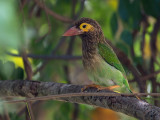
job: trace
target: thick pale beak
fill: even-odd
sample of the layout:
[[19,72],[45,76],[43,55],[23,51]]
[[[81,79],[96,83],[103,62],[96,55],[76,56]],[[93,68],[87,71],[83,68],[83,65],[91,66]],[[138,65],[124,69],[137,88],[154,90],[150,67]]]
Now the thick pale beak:
[[72,36],[79,35],[83,33],[83,31],[79,29],[74,26],[72,27],[63,34],[63,36]]

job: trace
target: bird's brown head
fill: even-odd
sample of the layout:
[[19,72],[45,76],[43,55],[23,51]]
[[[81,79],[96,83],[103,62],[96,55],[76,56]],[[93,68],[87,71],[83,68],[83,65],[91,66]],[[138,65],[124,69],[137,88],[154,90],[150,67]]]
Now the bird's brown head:
[[103,40],[103,33],[100,26],[95,20],[88,18],[82,18],[80,19],[74,23],[74,26],[72,27],[62,35],[65,36],[72,36],[79,35],[82,39],[84,41],[89,40],[91,42],[99,42],[102,38]]

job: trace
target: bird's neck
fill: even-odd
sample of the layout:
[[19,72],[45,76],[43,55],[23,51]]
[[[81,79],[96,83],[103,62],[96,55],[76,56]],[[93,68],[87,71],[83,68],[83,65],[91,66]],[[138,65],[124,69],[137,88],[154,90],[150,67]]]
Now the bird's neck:
[[97,47],[97,43],[92,42],[88,41],[81,41],[83,42],[82,45],[82,51],[83,57],[84,59],[88,59],[88,60],[93,58],[93,57],[96,53],[97,49],[96,51]]
[[84,67],[89,67],[93,66],[94,63],[95,65],[96,60],[95,62],[95,57],[96,59],[99,55],[98,54],[98,43],[100,43],[104,41],[104,38],[99,39],[101,38],[97,39],[99,40],[92,40],[94,39],[91,40],[87,38],[85,39],[84,37],[82,40],[82,52],[83,56],[81,57],[83,57],[83,61]]
[[104,43],[105,41],[105,40],[104,36],[102,32],[98,32],[100,33],[92,36],[93,35],[84,36],[86,35],[81,36],[82,40],[82,48],[83,58],[86,59],[92,59],[94,55],[98,54],[97,53],[98,43]]

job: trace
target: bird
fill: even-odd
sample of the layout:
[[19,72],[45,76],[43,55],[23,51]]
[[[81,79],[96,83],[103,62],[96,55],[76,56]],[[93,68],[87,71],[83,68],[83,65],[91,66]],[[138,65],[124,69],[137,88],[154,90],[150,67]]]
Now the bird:
[[110,45],[106,42],[102,29],[98,22],[92,19],[88,18],[80,18],[79,20],[75,21],[74,25],[63,34],[63,36],[79,36],[82,40],[82,59],[84,68],[87,73],[89,78],[95,85],[95,87],[98,86],[103,86],[101,87],[96,87],[100,89],[104,87],[110,89],[117,89],[118,87],[118,92],[121,92],[132,93],[132,92],[129,86],[125,71],[117,56]]

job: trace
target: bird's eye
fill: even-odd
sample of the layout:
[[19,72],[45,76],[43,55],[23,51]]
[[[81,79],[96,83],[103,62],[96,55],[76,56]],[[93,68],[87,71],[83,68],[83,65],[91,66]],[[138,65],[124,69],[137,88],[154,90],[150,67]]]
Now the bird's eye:
[[86,28],[86,25],[81,26],[84,28]]
[[94,29],[94,28],[91,24],[87,23],[81,23],[79,27],[83,32],[93,31]]

